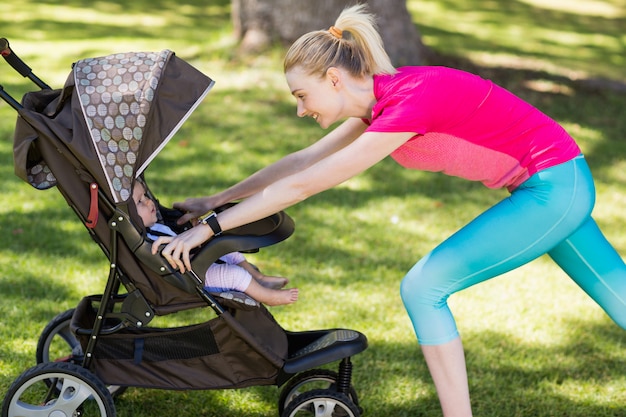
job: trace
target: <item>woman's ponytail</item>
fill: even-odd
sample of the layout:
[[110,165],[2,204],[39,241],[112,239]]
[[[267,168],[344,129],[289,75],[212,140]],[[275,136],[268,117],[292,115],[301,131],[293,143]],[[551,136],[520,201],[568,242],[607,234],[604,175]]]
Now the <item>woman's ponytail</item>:
[[299,66],[312,75],[324,76],[328,68],[333,67],[343,68],[356,77],[370,76],[376,74],[392,74],[396,72],[384,48],[382,39],[376,29],[375,19],[373,15],[368,13],[365,5],[361,4],[344,10],[337,19],[334,25],[327,30],[320,30],[307,33],[298,39],[290,48],[285,58],[284,65],[285,72],[292,68]]

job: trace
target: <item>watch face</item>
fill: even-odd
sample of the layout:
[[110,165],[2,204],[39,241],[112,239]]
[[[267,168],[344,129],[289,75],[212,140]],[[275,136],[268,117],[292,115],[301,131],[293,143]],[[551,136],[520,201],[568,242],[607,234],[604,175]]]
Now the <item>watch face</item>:
[[213,217],[211,216],[216,216],[216,213],[213,211],[211,211],[200,218],[200,223],[206,224],[209,218]]

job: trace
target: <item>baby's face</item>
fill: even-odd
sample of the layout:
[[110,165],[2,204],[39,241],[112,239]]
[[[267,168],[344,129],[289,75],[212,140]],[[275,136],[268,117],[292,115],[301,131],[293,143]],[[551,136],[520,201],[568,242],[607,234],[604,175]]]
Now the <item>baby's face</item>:
[[133,199],[136,205],[137,211],[143,222],[145,227],[150,227],[154,225],[157,221],[156,207],[154,201],[146,195],[145,189],[141,183],[137,182],[135,185],[133,192]]

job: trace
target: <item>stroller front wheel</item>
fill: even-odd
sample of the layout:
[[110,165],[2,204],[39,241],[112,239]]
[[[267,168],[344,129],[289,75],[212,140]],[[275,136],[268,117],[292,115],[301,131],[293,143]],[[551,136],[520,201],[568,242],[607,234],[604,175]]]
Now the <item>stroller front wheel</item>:
[[[115,417],[115,407],[111,395],[106,387],[95,375],[78,365],[60,362],[38,364],[21,374],[9,388],[2,405],[2,417],[33,416],[77,416],[84,415],[104,417]],[[59,389],[50,389],[51,385]]]
[[360,417],[361,414],[358,408],[345,394],[339,393],[329,390],[318,389],[310,391],[300,395],[293,400],[281,415],[281,417],[314,416],[312,417]]
[[[335,371],[323,369],[313,369],[296,375],[285,385],[280,394],[278,403],[279,415],[282,415],[283,411],[287,408],[290,402],[303,393],[315,389],[324,389],[337,392],[337,385],[338,375]],[[356,391],[350,384],[348,396],[353,403],[358,406],[358,397]]]

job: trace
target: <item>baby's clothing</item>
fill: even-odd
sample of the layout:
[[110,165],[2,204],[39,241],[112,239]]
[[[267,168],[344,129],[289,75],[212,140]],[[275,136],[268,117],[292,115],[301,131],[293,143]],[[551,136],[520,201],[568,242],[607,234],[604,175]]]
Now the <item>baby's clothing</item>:
[[157,240],[159,236],[174,236],[178,235],[170,227],[164,224],[160,223],[156,223],[150,227],[146,228],[148,240],[149,239],[153,241]]
[[[236,252],[223,255],[217,262],[212,264],[207,270],[205,274],[205,288],[211,292],[221,292],[231,290],[243,292],[248,288],[252,279],[251,274],[238,264],[246,260],[243,254]],[[171,228],[164,224],[160,223],[156,223],[147,229],[147,237],[154,241],[160,236],[175,236],[177,235]]]
[[240,252],[234,252],[223,256],[220,259],[221,262],[216,262],[209,267],[205,275],[205,286],[209,292],[220,292],[230,290],[236,290],[244,293],[248,287],[252,279],[251,274],[238,264],[245,261],[245,257]]

